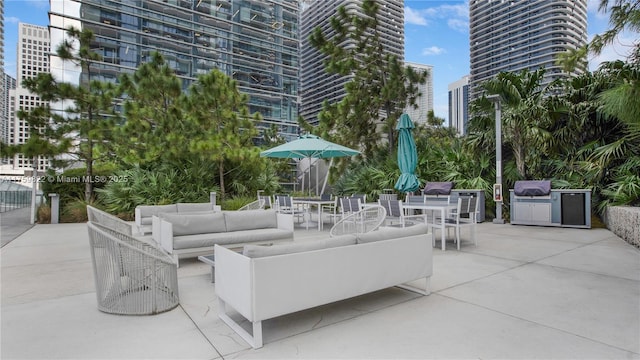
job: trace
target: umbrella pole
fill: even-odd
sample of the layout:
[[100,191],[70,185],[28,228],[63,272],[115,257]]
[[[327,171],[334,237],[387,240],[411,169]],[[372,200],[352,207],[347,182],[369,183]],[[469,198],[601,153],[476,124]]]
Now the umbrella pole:
[[308,178],[308,197],[311,198],[311,166],[312,166],[311,162],[311,158],[310,155],[308,159],[309,161]]

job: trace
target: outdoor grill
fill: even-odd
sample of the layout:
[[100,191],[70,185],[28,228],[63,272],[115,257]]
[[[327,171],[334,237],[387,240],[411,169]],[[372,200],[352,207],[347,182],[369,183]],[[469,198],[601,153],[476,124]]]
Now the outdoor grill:
[[423,195],[430,195],[432,196],[445,195],[449,196],[453,187],[453,182],[427,182],[423,191]]
[[551,180],[524,180],[516,181],[511,191],[510,204],[510,224],[590,228],[590,196],[591,191],[587,189],[551,189]]
[[550,198],[551,190],[551,181],[547,180],[524,180],[522,181],[516,181],[514,187],[514,194],[516,198],[521,197],[539,197],[540,199],[545,198]]

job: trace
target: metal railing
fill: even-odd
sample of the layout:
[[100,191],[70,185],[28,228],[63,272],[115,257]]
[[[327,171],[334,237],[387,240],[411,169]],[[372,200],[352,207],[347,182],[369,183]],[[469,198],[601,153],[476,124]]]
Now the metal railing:
[[22,208],[30,206],[31,204],[32,189],[28,187],[8,181],[0,181],[0,213]]

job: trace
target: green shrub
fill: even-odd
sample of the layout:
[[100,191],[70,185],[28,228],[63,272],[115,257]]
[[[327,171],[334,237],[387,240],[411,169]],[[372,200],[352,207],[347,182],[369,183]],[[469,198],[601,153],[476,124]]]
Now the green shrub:
[[237,210],[243,206],[257,200],[257,198],[255,197],[243,196],[237,196],[235,197],[234,197],[222,200],[221,206],[223,210]]
[[207,168],[191,168],[179,169],[164,167],[154,170],[148,170],[137,167],[131,169],[118,171],[116,175],[121,181],[108,183],[104,188],[97,190],[98,198],[108,212],[118,214],[123,217],[132,216],[136,205],[157,205],[184,202],[208,202],[211,191],[219,191]]
[[[64,207],[66,203],[70,203],[78,199],[85,199],[86,176],[86,168],[74,168],[66,170],[59,174],[57,174],[51,170],[43,177],[42,188],[45,199],[49,199],[49,193],[55,193],[59,195],[61,207]],[[103,187],[110,181],[114,179],[114,166],[93,169],[93,185],[94,191]]]
[[51,209],[49,205],[43,204],[38,207],[37,212],[37,222],[40,224],[47,224],[51,222]]

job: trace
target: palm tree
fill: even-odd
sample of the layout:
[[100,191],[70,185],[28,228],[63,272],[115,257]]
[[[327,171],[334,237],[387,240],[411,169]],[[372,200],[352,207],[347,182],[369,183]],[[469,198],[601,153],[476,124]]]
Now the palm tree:
[[532,175],[540,173],[541,159],[549,154],[551,142],[551,134],[548,130],[552,119],[546,96],[550,94],[550,89],[557,84],[553,82],[543,88],[542,81],[546,70],[540,69],[532,72],[525,70],[518,73],[506,72],[499,73],[496,77],[484,83],[483,87],[488,95],[495,94],[500,96],[502,104],[503,135],[505,139],[505,143],[511,147],[518,172],[520,177],[525,179]]

